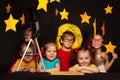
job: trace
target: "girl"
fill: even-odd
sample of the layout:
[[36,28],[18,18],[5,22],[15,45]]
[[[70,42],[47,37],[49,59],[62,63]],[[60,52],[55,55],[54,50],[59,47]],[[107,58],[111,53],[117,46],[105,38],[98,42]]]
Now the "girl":
[[99,71],[99,69],[93,64],[94,60],[94,57],[92,52],[90,52],[87,48],[83,48],[79,50],[78,49],[77,56],[77,64],[76,64],[72,67],[69,68],[69,71],[77,72],[88,73],[98,73]]
[[[56,44],[55,44],[51,42],[50,42],[46,44],[45,45],[43,49],[44,49],[43,64],[41,60],[39,60],[38,69],[37,68],[38,72],[42,72],[47,71],[47,72],[54,71],[59,71],[60,67],[60,62],[58,58],[56,58],[57,54],[57,49]],[[45,67],[45,71],[44,68],[43,67]]]
[[104,41],[102,35],[98,34],[96,35],[95,35],[91,41],[92,41],[92,45],[93,49],[97,50],[96,51],[96,55],[95,53],[96,59],[96,61],[95,62],[97,66],[100,70],[100,72],[107,72],[110,68],[115,60],[116,58],[117,60],[118,55],[115,53],[112,54],[112,58],[113,57],[109,62],[109,58],[107,54],[103,51]]

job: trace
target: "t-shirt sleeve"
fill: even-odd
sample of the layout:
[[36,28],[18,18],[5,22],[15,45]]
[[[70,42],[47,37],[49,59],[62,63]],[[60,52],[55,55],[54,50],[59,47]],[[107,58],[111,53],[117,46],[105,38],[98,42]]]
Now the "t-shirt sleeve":
[[72,67],[74,68],[78,68],[79,66],[80,65],[76,64]]
[[45,60],[45,58],[42,58],[42,61],[40,58],[38,61],[38,63],[42,62],[43,59],[43,63]]
[[60,63],[60,61],[57,57],[55,60],[55,63]]
[[19,64],[20,63],[20,59],[18,59],[13,66],[13,67],[17,67]]
[[96,68],[96,65],[95,64],[91,64],[90,67]]

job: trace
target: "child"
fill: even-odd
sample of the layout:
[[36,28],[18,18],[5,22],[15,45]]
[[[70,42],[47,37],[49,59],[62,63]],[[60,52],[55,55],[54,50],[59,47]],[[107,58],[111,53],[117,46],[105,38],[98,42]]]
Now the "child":
[[[21,72],[30,71],[31,72],[35,72],[36,71],[35,66],[35,61],[33,59],[33,46],[31,43],[24,57],[22,62],[18,71]],[[21,57],[23,57],[23,53],[25,52],[27,45],[27,43],[23,43],[20,47],[20,52],[19,52]],[[22,59],[17,59],[17,60],[13,66],[11,70],[11,72],[15,72],[21,60]]]
[[[68,71],[69,67],[71,66],[72,63],[70,62],[70,59],[71,61],[74,61],[74,60],[72,60],[72,46],[75,40],[75,35],[71,31],[67,31],[63,33],[63,35],[61,36],[61,38],[60,38],[60,42],[62,46],[62,48],[59,49],[58,51],[58,58],[60,59],[60,71]],[[73,56],[75,56],[73,55]],[[71,63],[71,64],[70,63]]]
[[[43,64],[41,60],[39,60],[38,69],[37,68],[38,72],[44,72],[46,71],[47,72],[55,71],[59,71],[60,67],[60,62],[58,58],[56,58],[57,56],[57,47],[55,43],[49,42],[50,43],[46,43],[44,47],[43,46],[44,54],[42,61],[43,59]],[[45,66],[45,71],[44,69]]]
[[83,48],[79,50],[78,49],[77,56],[77,64],[76,64],[72,67],[69,68],[69,71],[77,72],[88,73],[98,73],[99,71],[99,70],[95,65],[94,63],[93,65],[94,59],[94,57],[92,52],[90,52],[87,48]]
[[[32,27],[30,27],[28,28],[24,31],[23,37],[25,42],[31,41],[30,40],[32,37],[32,32],[33,34]],[[32,40],[33,45],[34,43],[34,41]]]
[[[30,40],[30,38],[31,40],[33,36],[35,37],[35,34],[34,36],[33,34],[33,30],[32,27],[27,28],[24,32],[23,37],[25,42],[29,42]],[[39,60],[40,58],[40,57],[37,51],[36,52],[36,57],[35,55],[36,58],[34,59]],[[33,37],[32,44],[35,45],[35,42]],[[37,37],[37,36],[36,35],[36,37]]]
[[109,62],[109,58],[107,54],[103,51],[102,52],[103,45],[104,47],[104,42],[103,38],[101,34],[97,34],[93,37],[92,42],[92,46],[96,51],[96,55],[95,53],[96,58],[96,62],[95,60],[96,64],[100,70],[100,72],[107,72],[110,68],[115,60],[116,58],[117,60],[118,55],[115,53],[112,54],[112,58],[113,57]]

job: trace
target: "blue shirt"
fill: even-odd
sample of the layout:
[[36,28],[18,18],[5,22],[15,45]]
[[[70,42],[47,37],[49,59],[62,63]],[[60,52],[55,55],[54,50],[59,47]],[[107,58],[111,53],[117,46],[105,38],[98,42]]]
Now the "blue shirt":
[[[60,63],[60,60],[57,58],[53,59],[55,60],[49,61],[51,62],[46,61],[46,58],[43,58],[43,60],[45,67],[46,70],[49,69],[55,68],[55,64],[58,63]],[[41,62],[41,60],[38,61]]]

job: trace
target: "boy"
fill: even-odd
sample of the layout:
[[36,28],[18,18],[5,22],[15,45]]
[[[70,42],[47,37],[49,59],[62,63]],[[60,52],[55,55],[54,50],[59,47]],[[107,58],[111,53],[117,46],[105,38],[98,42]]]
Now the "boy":
[[68,71],[68,70],[70,66],[70,60],[72,56],[71,57],[72,53],[72,46],[75,40],[75,36],[71,31],[67,31],[65,32],[64,32],[60,39],[60,43],[62,46],[62,48],[58,49],[58,57],[60,60],[60,71]]
[[[30,72],[35,72],[36,71],[35,66],[35,61],[33,59],[34,55],[33,57],[33,46],[31,43],[24,57],[22,62],[18,71],[21,72],[29,71]],[[23,43],[20,47],[20,56],[22,57],[25,50],[26,50],[27,44],[28,43]],[[17,60],[13,66],[11,70],[11,72],[15,72],[21,60],[22,59],[17,59]]]

